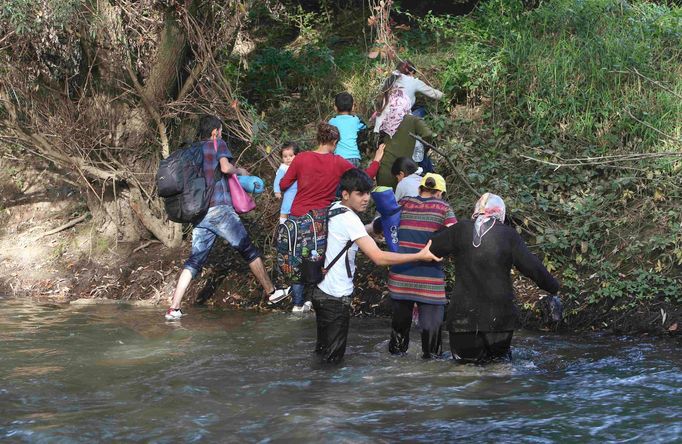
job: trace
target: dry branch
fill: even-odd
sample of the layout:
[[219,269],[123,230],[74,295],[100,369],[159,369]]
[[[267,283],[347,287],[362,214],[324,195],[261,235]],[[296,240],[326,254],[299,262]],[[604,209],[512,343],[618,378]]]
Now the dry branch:
[[151,240],[142,244],[134,249],[133,252],[134,253],[136,252],[144,249],[155,243],[160,243],[160,241],[156,240]]
[[58,227],[41,234],[35,238],[34,242],[43,238],[60,232],[72,227],[85,220],[90,213],[86,213]]
[[555,171],[563,167],[593,166],[600,165],[608,165],[623,162],[628,162],[651,159],[682,157],[682,152],[666,152],[662,153],[644,153],[628,155],[621,155],[579,158],[568,159],[557,162],[553,162],[521,154],[519,156],[525,159],[555,167]]
[[411,132],[410,135],[423,144],[428,147],[441,156],[447,161],[450,166],[460,179],[473,194],[478,198],[481,194],[473,188],[473,187],[463,174],[456,166],[450,157],[444,152],[439,149],[433,145],[427,142],[419,136]]
[[671,140],[678,145],[682,145],[682,139],[673,136],[668,134],[649,124],[637,118],[631,113],[629,109],[626,109],[627,114],[634,120],[652,130],[666,138]]

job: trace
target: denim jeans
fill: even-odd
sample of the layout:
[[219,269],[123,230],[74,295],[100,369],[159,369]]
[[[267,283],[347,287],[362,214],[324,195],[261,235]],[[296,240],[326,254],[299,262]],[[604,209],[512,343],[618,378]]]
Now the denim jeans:
[[193,279],[200,272],[206,261],[217,236],[226,240],[231,247],[237,250],[246,262],[250,263],[261,256],[261,252],[254,247],[244,226],[231,205],[218,205],[210,208],[202,220],[194,228],[192,234],[192,248],[190,256],[185,263],[183,268],[191,271]]
[[418,117],[423,118],[425,117],[426,113],[426,109],[422,106],[416,106],[412,108],[412,110],[411,114]]
[[305,285],[301,283],[295,283],[291,285],[292,298],[293,306],[302,306],[305,301],[304,291],[305,289]]

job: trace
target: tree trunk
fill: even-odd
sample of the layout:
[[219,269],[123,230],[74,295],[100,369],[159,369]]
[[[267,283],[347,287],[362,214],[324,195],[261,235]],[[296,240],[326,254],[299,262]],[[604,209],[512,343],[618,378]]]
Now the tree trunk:
[[[0,135],[19,143],[38,156],[48,159],[58,165],[87,190],[87,203],[102,233],[127,241],[134,241],[150,233],[170,248],[181,244],[183,226],[168,221],[153,182],[159,159],[169,155],[177,119],[203,112],[211,112],[222,103],[232,103],[231,90],[214,58],[233,42],[247,8],[240,2],[207,3],[189,0],[185,2],[171,2],[172,7],[163,6],[166,2],[90,2],[76,14],[71,27],[55,27],[48,32],[57,35],[55,48],[42,48],[51,42],[15,33],[4,34],[9,48],[13,39],[24,44],[16,65],[10,65],[0,72]],[[217,96],[214,88],[195,88],[204,79],[228,85]],[[42,54],[51,54],[49,60]]]

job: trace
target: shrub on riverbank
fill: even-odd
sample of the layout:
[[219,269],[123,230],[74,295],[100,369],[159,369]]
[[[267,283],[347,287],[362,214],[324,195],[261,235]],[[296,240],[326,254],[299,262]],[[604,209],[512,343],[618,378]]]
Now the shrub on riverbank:
[[[437,144],[444,149],[477,191],[494,191],[505,198],[513,220],[550,269],[562,276],[565,295],[571,302],[569,314],[577,315],[586,307],[606,304],[606,310],[625,311],[643,304],[682,303],[682,217],[680,181],[682,132],[682,8],[658,4],[609,0],[555,1],[526,11],[520,2],[496,0],[481,4],[470,16],[409,16],[410,26],[397,26],[401,58],[412,59],[421,71],[418,75],[444,90],[451,101],[445,104],[428,103],[430,113],[425,120],[438,132]],[[332,115],[330,98],[336,91],[324,91],[321,85],[339,85],[356,95],[357,111],[368,117],[371,112],[370,100],[388,69],[379,62],[357,56],[363,43],[336,45],[330,33],[314,42],[330,49],[331,57],[313,65],[324,78],[307,77],[307,84],[294,87],[317,92],[314,110],[306,97],[287,101],[282,92],[275,106],[263,107],[269,126],[285,134],[305,137],[282,118],[281,109],[297,110],[296,123],[307,117],[311,122]],[[475,198],[451,170],[449,200],[462,218],[469,214]],[[440,172],[449,170],[446,162],[436,156]],[[255,57],[255,69],[261,69],[263,59]],[[678,156],[657,157],[672,152]],[[305,60],[307,52],[298,53]]]

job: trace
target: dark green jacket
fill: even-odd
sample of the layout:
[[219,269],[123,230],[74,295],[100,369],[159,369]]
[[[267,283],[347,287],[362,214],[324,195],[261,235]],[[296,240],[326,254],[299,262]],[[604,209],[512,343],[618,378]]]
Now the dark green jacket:
[[432,135],[432,131],[427,126],[422,119],[411,115],[406,115],[393,136],[385,139],[386,146],[384,155],[380,164],[379,171],[376,178],[378,186],[387,186],[395,189],[397,182],[396,178],[391,173],[391,167],[396,159],[400,157],[412,157],[414,149],[415,140],[409,133],[416,134],[428,141]]

